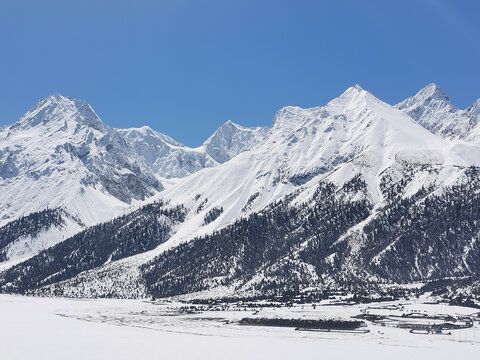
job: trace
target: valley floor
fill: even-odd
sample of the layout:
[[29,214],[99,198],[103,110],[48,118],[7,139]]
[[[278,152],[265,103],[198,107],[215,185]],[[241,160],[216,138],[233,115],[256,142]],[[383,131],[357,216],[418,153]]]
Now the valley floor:
[[396,317],[399,312],[435,315],[478,316],[479,309],[426,303],[425,299],[420,300],[358,305],[314,306],[310,304],[278,307],[250,307],[242,305],[224,307],[220,306],[208,308],[198,305],[194,307],[176,302],[154,302],[138,300],[93,300],[40,298],[0,295],[0,357],[7,360],[14,359],[179,359],[324,359],[451,359],[455,357],[474,358],[480,353],[480,327],[478,319],[474,321],[474,326],[466,329],[452,330],[441,335],[412,334],[408,330],[367,322],[368,333],[350,333],[297,331],[293,328],[287,328],[239,325],[237,321],[243,318],[263,318],[340,319],[351,320],[350,316],[366,313]]

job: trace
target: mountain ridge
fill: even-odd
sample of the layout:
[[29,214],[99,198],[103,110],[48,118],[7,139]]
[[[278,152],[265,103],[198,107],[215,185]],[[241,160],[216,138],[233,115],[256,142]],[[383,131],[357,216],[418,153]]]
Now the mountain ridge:
[[[224,161],[164,182],[164,188],[124,212],[132,215],[131,209],[153,221],[147,226],[157,226],[151,212],[156,203],[183,210],[160,240],[143,244],[140,239],[127,257],[106,263],[113,239],[100,227],[96,228],[98,258],[81,274],[72,272],[51,282],[51,271],[37,255],[0,273],[0,290],[48,295],[79,296],[116,296],[121,297],[186,295],[197,292],[227,296],[238,294],[271,294],[354,287],[365,290],[382,287],[383,283],[430,281],[440,278],[480,275],[480,265],[475,256],[480,250],[476,239],[480,234],[477,224],[477,195],[480,191],[480,144],[468,137],[458,139],[456,133],[425,128],[429,124],[443,124],[446,105],[456,115],[458,111],[436,84],[430,84],[422,92],[396,106],[389,105],[357,85],[349,88],[342,94],[325,105],[305,109],[290,106],[278,110],[269,128],[245,128],[228,121],[196,151],[203,154],[216,135]],[[70,264],[75,254],[87,252],[91,245],[88,236],[80,235],[83,240],[77,244],[74,236],[46,250],[42,256]],[[131,145],[136,135],[141,144],[147,135],[165,143],[169,141],[148,128],[122,130],[122,139]],[[118,217],[114,222],[124,224],[118,238],[121,243],[129,244],[129,228],[136,239],[142,230]],[[427,110],[423,118],[410,116],[408,111],[421,105]],[[111,278],[121,273],[125,286]],[[175,142],[172,147],[185,149]],[[451,219],[440,224],[437,219]],[[473,106],[469,111],[474,114],[477,108]]]
[[470,141],[478,141],[480,138],[480,113],[479,109],[480,99],[466,109],[460,109],[453,105],[447,95],[436,84],[432,83],[419,91],[414,96],[410,97],[395,105],[395,107],[405,112],[421,125],[432,132],[447,138]]
[[[191,149],[163,134],[146,127],[135,129],[114,129],[103,123],[88,102],[67,97],[57,93],[40,100],[16,122],[0,129],[0,186],[3,190],[0,195],[0,227],[24,216],[50,208],[63,208],[66,222],[72,217],[78,219],[79,226],[72,224],[72,231],[64,228],[64,233],[54,226],[48,228],[40,235],[51,240],[43,242],[44,246],[29,246],[39,241],[27,236],[10,245],[10,260],[15,261],[23,255],[31,256],[73,234],[84,227],[93,225],[119,215],[164,189],[163,183],[188,175],[203,168],[219,165],[210,156],[206,148]],[[225,152],[226,159],[245,149],[241,136],[236,142],[221,144],[219,150]],[[236,125],[230,135],[243,131],[255,133],[256,129],[244,128]],[[247,145],[251,147],[256,139],[250,139]]]

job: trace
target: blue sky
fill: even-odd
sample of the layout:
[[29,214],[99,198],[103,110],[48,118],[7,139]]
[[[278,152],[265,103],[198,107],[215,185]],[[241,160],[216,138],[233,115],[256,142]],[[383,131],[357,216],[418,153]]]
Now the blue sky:
[[57,92],[88,101],[106,124],[116,127],[149,126],[191,146],[198,146],[221,124],[229,119],[245,126],[269,125],[277,109],[286,105],[311,106],[322,105],[356,83],[387,102],[396,103],[431,82],[437,82],[458,106],[466,107],[480,97],[480,1],[421,0],[383,1],[368,0],[304,1],[220,0],[124,1],[120,0],[38,1],[7,0],[0,3],[0,125],[13,123],[39,99]]

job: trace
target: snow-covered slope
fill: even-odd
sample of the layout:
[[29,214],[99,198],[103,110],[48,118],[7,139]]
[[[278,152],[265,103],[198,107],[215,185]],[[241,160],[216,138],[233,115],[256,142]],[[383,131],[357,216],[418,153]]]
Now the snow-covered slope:
[[[261,128],[245,128],[229,122],[222,126],[201,147],[192,149],[166,136],[147,127],[136,129],[113,129],[104,124],[93,110],[86,102],[55,94],[40,101],[14,124],[0,128],[0,226],[27,215],[47,209],[63,208],[65,215],[64,222],[70,223],[70,217],[75,218],[74,225],[48,228],[42,235],[47,241],[27,235],[10,246],[7,255],[9,260],[34,254],[77,232],[83,227],[105,221],[120,214],[134,204],[145,200],[164,188],[161,181],[170,178],[180,178],[207,167],[213,167],[255,144],[265,131]],[[216,161],[208,153],[215,154]]]
[[227,160],[258,143],[266,132],[266,128],[244,128],[229,121],[223,125],[199,148],[189,148],[165,135],[146,127],[135,129],[113,129],[105,125],[86,102],[55,94],[40,101],[14,124],[0,129],[0,225],[24,215],[48,208],[64,207],[88,226],[110,218],[136,201],[143,201],[163,188],[162,179],[183,177],[206,167],[212,167]]
[[[480,146],[454,143],[433,134],[416,123],[406,114],[379,100],[357,85],[351,88],[325,106],[306,109],[295,107],[286,107],[277,112],[272,125],[263,141],[249,151],[241,153],[228,162],[213,168],[203,170],[183,179],[172,187],[168,187],[156,197],[187,205],[193,209],[190,221],[181,228],[173,239],[188,239],[195,235],[218,229],[249,213],[260,210],[272,202],[302,186],[315,186],[319,179],[325,178],[340,185],[360,172],[367,180],[370,195],[375,202],[383,201],[379,186],[379,174],[393,166],[401,167],[410,164],[436,165],[451,169],[456,166],[480,165]],[[222,209],[222,213],[210,224],[203,226],[204,218],[209,211],[215,208]],[[447,172],[443,181],[453,175]]]
[[[56,94],[40,101],[15,124],[0,128],[0,186],[2,190],[0,197],[0,225],[20,216],[43,209],[69,205],[74,214],[87,224],[102,221],[118,213],[118,209],[125,207],[135,200],[144,200],[163,188],[158,179],[183,177],[206,167],[211,167],[227,160],[258,142],[265,128],[245,128],[230,122],[223,125],[199,148],[190,148],[146,126],[138,129],[113,129],[104,124],[86,102]],[[216,154],[216,161],[208,153]]]
[[436,84],[432,83],[423,88],[415,95],[397,104],[395,107],[405,112],[421,125],[432,132],[453,139],[462,139],[472,141],[476,141],[480,140],[480,99],[466,109],[460,109],[453,105],[448,97]]
[[57,243],[70,237],[84,228],[86,226],[79,219],[72,216],[63,209],[48,209],[38,212],[32,213],[26,216],[10,222],[6,225],[0,227],[0,270],[8,268],[15,264],[27,259],[37,254],[41,251],[57,244]]
[[158,176],[168,178],[180,178],[191,174],[206,167],[213,167],[229,160],[238,154],[254,146],[261,141],[267,132],[267,128],[262,127],[250,128],[241,126],[230,121],[228,121],[216,130],[200,147],[192,148],[186,146],[161,133],[157,132],[146,126],[140,128],[118,129],[118,133],[134,148],[137,153]]
[[129,145],[110,128],[103,123],[87,103],[56,94],[40,101],[17,122],[1,131],[0,138],[0,225],[20,216],[48,208],[64,207],[67,211],[87,225],[103,221],[117,214],[136,200],[143,200],[163,188],[154,173],[136,156]]
[[161,133],[157,132],[146,126],[140,128],[118,129],[117,132],[134,148],[136,152],[158,176],[168,178],[178,178],[186,176],[206,167],[211,167],[217,165],[217,162],[210,157],[202,148],[190,148],[180,143]]
[[229,120],[221,126],[203,143],[202,147],[206,153],[218,163],[224,163],[240,153],[250,149],[262,141],[268,131],[268,127],[259,127],[249,128],[238,125]]
[[62,220],[53,225],[48,224],[39,233],[31,234],[27,231],[5,249],[6,260],[10,261],[31,256],[69,237],[83,228],[116,217],[134,203],[144,200],[161,190],[162,186],[157,176],[135,153],[130,145],[112,129],[105,125],[86,102],[65,97],[59,94],[55,94],[40,101],[14,124],[0,130],[0,227],[21,217],[48,209],[62,209],[61,216]]
[[[475,181],[480,163],[480,144],[458,140],[433,129],[449,129],[444,123],[448,118],[433,121],[431,116],[412,118],[405,109],[419,101],[443,112],[456,111],[436,86],[430,86],[414,100],[397,107],[386,104],[356,84],[326,105],[307,109],[291,106],[278,110],[270,128],[245,129],[228,121],[198,149],[189,149],[147,128],[121,130],[121,138],[133,148],[146,166],[153,166],[157,160],[157,151],[166,157],[208,155],[215,163],[182,178],[167,182],[164,189],[146,201],[181,207],[182,215],[158,247],[143,250],[140,241],[133,256],[107,262],[101,257],[79,277],[62,275],[62,283],[50,283],[43,293],[97,296],[139,294],[134,283],[147,285],[148,289],[161,296],[164,290],[172,294],[225,286],[223,294],[267,287],[299,285],[313,287],[325,284],[339,284],[348,278],[390,281],[395,276],[408,282],[426,277],[474,274],[479,263],[474,256],[480,249],[476,244],[477,220],[468,218],[468,224],[462,226],[454,217],[456,208],[468,213],[475,209],[480,183]],[[51,268],[44,268],[43,259],[58,258],[69,264],[80,253],[88,253],[88,248],[75,248],[70,240],[37,258],[8,272],[6,279],[16,279],[18,289],[35,284],[41,276],[50,277]],[[438,220],[435,214],[449,218],[453,227],[468,230],[460,235],[447,233],[432,238],[431,224]],[[109,279],[110,274],[125,273],[127,287]],[[98,239],[111,239],[111,234],[101,235],[103,230],[98,227]],[[131,223],[121,227],[123,237],[129,234]],[[83,284],[97,284],[99,288],[88,292]],[[181,162],[171,160],[171,168],[180,169]],[[406,233],[411,223],[420,224],[410,233]],[[140,214],[151,214],[147,207],[138,209]],[[428,196],[431,200],[427,212],[423,203]],[[97,244],[100,255],[104,256],[102,244]],[[212,149],[220,149],[221,157],[216,156]],[[398,266],[403,258],[409,266]],[[29,278],[27,270],[35,274],[35,279]],[[441,259],[442,250],[449,258]]]
[[[368,201],[373,208],[370,216],[345,233],[348,245],[352,250],[337,256],[347,262],[354,260],[361,244],[355,234],[381,213],[381,209],[392,201],[387,195],[396,191],[394,196],[407,197],[414,195],[424,187],[436,191],[448,186],[462,182],[464,169],[471,165],[480,165],[480,147],[475,144],[456,143],[432,133],[421,126],[404,113],[381,101],[358,86],[354,86],[325,106],[306,109],[287,107],[279,111],[263,141],[251,149],[216,167],[202,170],[181,180],[154,197],[183,205],[190,210],[184,222],[178,226],[172,237],[153,251],[125,260],[120,264],[108,264],[108,269],[120,266],[135,277],[142,273],[137,268],[166,251],[200,236],[208,236],[245,216],[263,211],[272,202],[293,196],[293,207],[310,201],[313,207],[318,205],[312,197],[320,181],[333,182],[340,191],[343,184],[358,176],[366,182],[366,192],[361,195],[353,193],[351,201]],[[296,249],[292,259],[271,263],[274,259],[265,260],[271,264],[246,283],[242,281],[222,290],[216,290],[217,294],[231,294],[241,289],[248,290],[267,280],[276,283],[276,278],[266,274],[282,272],[284,265],[313,282],[332,281],[313,271],[311,265],[296,258],[300,251]],[[203,263],[199,258],[209,251],[201,249],[208,245],[199,239],[192,247],[198,244],[198,252],[185,257],[187,262]],[[231,274],[240,271],[231,260],[217,260],[215,266],[231,268]],[[189,247],[172,251],[173,258],[167,257],[167,263],[174,263]],[[87,294],[72,286],[75,281],[64,283],[69,294]],[[200,278],[193,280],[217,286],[222,280]],[[310,239],[306,238],[300,248],[309,248]],[[225,245],[238,239],[224,236]],[[95,280],[97,271],[92,271],[87,277]],[[211,269],[207,261],[215,261],[206,256],[206,268]],[[124,296],[123,289],[108,289],[120,293]],[[192,283],[186,286],[192,289],[199,289]],[[109,270],[102,268],[98,270],[103,274]],[[169,283],[178,281],[167,277]],[[339,247],[345,246],[339,238]],[[200,268],[192,271],[202,273]],[[342,271],[351,271],[349,267]]]

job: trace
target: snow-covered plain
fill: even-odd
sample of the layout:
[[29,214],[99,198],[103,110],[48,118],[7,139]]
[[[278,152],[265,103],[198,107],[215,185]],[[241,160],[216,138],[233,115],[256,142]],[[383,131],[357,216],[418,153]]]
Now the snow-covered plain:
[[[311,304],[297,305],[290,308],[253,308],[231,307],[224,311],[206,311],[199,313],[180,313],[180,303],[157,303],[139,300],[87,300],[54,298],[37,298],[0,295],[0,342],[2,359],[214,359],[284,359],[303,358],[334,359],[405,359],[448,359],[460,355],[471,360],[480,352],[480,327],[477,320],[474,327],[466,330],[454,330],[452,335],[427,335],[411,334],[403,329],[368,324],[369,334],[351,334],[296,331],[292,328],[239,326],[235,321],[245,317],[329,318],[346,319],[375,304],[346,306],[317,306],[313,308]],[[431,305],[416,301],[402,301],[405,308],[435,314],[469,315],[479,310],[440,304]]]

